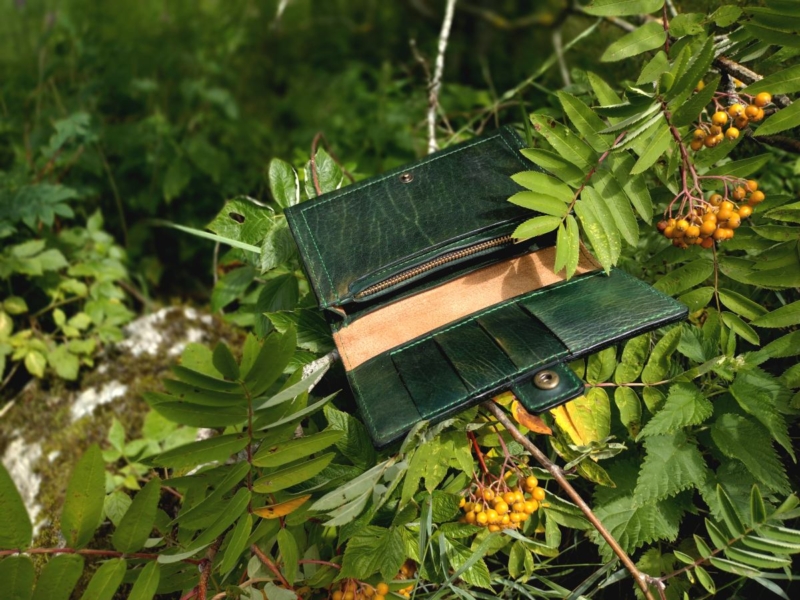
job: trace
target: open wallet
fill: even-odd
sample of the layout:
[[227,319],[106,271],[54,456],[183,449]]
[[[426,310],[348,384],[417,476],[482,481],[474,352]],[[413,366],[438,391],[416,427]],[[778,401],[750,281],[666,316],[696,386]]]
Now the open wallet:
[[399,438],[421,420],[437,421],[509,389],[529,412],[541,412],[582,394],[585,385],[567,366],[567,362],[684,317],[687,307],[617,268],[607,273],[583,247],[576,274],[568,280],[555,270],[555,234],[515,243],[512,234],[518,225],[537,214],[507,201],[522,188],[509,177],[523,170],[539,170],[521,155],[522,140],[508,127],[491,134],[451,147],[406,166],[286,209],[286,217],[320,307],[325,312],[363,420],[375,444],[381,447]]

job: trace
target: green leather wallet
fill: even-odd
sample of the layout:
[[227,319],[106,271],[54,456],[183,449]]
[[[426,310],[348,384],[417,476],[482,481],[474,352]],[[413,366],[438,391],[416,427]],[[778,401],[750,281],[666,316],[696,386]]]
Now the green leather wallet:
[[376,446],[396,440],[421,420],[439,420],[509,389],[530,412],[540,412],[580,395],[584,385],[565,364],[569,361],[687,316],[687,307],[616,268],[607,275],[588,252],[582,249],[577,274],[568,280],[554,270],[553,235],[515,244],[511,236],[516,226],[532,216],[531,211],[507,202],[507,198],[521,189],[509,176],[537,168],[519,153],[524,144],[512,129],[504,128],[491,135],[448,148],[412,164],[286,209],[286,216],[320,307],[325,310],[361,414]]

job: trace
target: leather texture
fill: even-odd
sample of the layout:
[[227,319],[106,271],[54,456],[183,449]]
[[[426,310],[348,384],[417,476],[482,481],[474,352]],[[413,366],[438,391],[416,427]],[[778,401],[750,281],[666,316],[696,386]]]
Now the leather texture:
[[[620,270],[613,268],[610,274],[595,270],[503,301],[417,337],[361,362],[347,372],[361,415],[376,445],[383,446],[398,439],[421,420],[439,420],[510,389],[530,412],[541,412],[584,393],[583,382],[566,366],[566,362],[685,317],[688,308]],[[321,308],[329,308],[334,330],[339,331],[376,310],[517,253],[552,245],[552,236],[545,236],[525,246],[505,247],[457,262],[408,281],[362,303],[354,295],[373,284],[463,246],[510,233],[516,225],[533,214],[506,201],[521,188],[509,178],[516,172],[535,168],[518,153],[523,143],[513,131],[504,128],[492,135],[449,148],[416,163],[286,210],[287,218]],[[532,381],[535,375],[545,369],[558,375],[558,386],[542,390]]]

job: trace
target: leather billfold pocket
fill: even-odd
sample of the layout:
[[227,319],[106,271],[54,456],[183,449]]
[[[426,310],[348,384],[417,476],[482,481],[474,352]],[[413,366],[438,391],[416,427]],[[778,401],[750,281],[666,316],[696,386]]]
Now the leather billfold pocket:
[[432,155],[415,163],[287,209],[286,216],[320,307],[328,312],[334,337],[362,416],[376,446],[393,442],[421,420],[439,420],[505,390],[511,390],[529,411],[539,412],[582,394],[583,384],[565,364],[569,361],[686,316],[687,307],[618,269],[605,273],[590,254],[582,249],[577,272],[569,281],[554,270],[555,250],[552,235],[514,244],[511,232],[532,213],[506,200],[521,188],[509,178],[516,172],[537,169],[519,154],[522,142],[511,129],[505,129]]

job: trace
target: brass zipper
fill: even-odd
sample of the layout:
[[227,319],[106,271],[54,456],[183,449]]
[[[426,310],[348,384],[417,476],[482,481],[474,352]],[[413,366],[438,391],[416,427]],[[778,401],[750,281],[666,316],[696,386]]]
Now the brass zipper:
[[361,299],[377,293],[446,264],[462,259],[489,249],[513,243],[513,238],[510,234],[492,239],[458,250],[450,252],[417,266],[397,274],[387,279],[370,286],[354,295],[354,299]]

